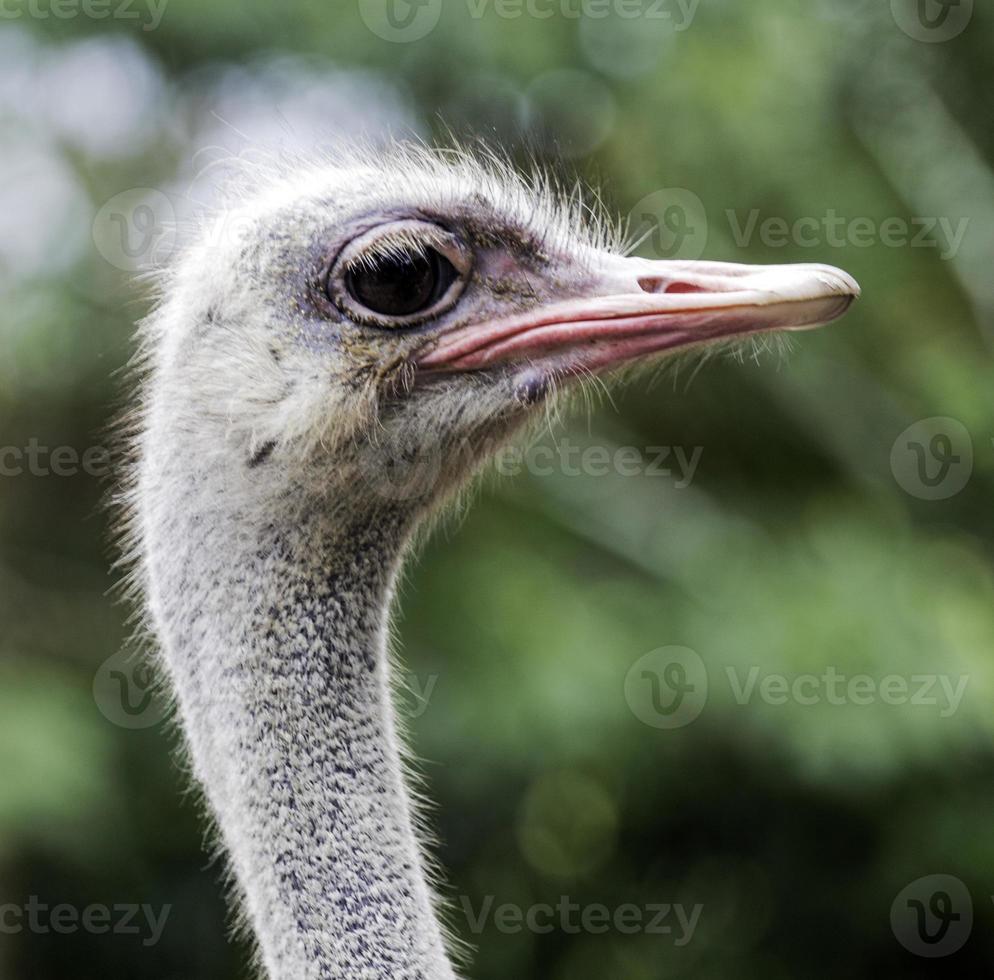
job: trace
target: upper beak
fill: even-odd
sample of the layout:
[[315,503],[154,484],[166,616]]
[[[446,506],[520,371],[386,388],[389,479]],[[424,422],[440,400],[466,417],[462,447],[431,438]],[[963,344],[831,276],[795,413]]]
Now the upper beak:
[[557,371],[587,371],[616,365],[651,353],[768,330],[809,328],[830,322],[843,314],[861,291],[851,276],[832,266],[811,264],[760,266],[713,262],[663,261],[604,256],[592,284],[584,289],[584,297],[542,305],[530,311],[494,321],[463,326],[441,334],[419,351],[417,361],[423,368],[439,371],[470,371],[512,361],[552,361]]

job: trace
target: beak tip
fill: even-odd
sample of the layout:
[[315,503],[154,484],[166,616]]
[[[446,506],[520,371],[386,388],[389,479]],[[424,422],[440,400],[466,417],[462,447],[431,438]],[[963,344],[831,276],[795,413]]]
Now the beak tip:
[[836,267],[827,265],[822,267],[821,277],[826,285],[831,291],[840,295],[850,296],[853,301],[861,297],[861,288],[857,281],[850,274]]

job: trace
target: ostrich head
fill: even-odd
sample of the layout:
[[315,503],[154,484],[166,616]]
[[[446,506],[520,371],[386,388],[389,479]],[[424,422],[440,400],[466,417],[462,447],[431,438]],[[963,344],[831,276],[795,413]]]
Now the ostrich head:
[[264,966],[272,980],[453,980],[405,784],[388,689],[387,622],[397,568],[418,521],[571,380],[657,353],[772,329],[795,329],[829,321],[845,310],[859,290],[848,275],[825,266],[766,267],[627,259],[605,223],[499,164],[403,147],[383,156],[359,155],[268,177],[206,227],[163,281],[163,300],[143,331],[146,359],[131,502],[139,582],[189,746],[193,769],[219,827]]
[[186,256],[168,286],[170,301],[156,322],[156,345],[175,375],[179,414],[199,413],[188,435],[200,460],[228,454],[227,469],[246,487],[266,484],[265,471],[320,489],[367,487],[368,496],[352,492],[349,507],[429,503],[460,482],[488,452],[571,380],[652,355],[764,331],[815,326],[840,316],[859,291],[852,278],[822,264],[760,267],[708,262],[653,261],[621,255],[620,234],[599,215],[539,180],[524,180],[502,163],[405,147],[383,156],[360,155],[271,177],[221,215]]

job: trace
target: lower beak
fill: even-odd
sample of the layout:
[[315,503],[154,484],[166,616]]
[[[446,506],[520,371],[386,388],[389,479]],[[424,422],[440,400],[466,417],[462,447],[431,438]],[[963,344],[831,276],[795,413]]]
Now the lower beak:
[[585,372],[614,366],[658,352],[772,330],[796,330],[820,326],[841,316],[860,292],[857,282],[845,272],[827,265],[754,266],[712,262],[661,261],[605,256],[592,285],[585,288],[583,297],[540,306],[528,312],[493,321],[463,326],[437,336],[416,356],[420,367],[434,371],[471,371],[514,362],[547,362],[559,373]]

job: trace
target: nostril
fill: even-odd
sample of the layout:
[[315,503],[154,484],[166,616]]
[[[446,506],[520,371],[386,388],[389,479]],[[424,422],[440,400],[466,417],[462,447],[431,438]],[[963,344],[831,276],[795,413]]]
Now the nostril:
[[642,277],[637,280],[640,287],[644,292],[656,294],[663,293],[669,294],[690,293],[697,293],[706,291],[703,287],[682,281],[671,281],[658,277]]

